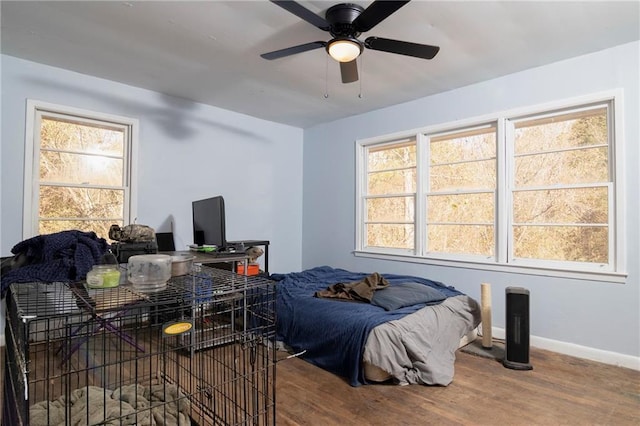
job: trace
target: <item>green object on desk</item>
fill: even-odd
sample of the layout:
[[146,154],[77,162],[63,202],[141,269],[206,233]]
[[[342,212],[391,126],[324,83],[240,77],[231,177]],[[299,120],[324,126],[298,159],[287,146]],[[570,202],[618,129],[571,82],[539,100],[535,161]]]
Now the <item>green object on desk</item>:
[[217,246],[213,245],[197,246],[193,245],[189,247],[191,251],[206,253],[214,252],[217,251]]

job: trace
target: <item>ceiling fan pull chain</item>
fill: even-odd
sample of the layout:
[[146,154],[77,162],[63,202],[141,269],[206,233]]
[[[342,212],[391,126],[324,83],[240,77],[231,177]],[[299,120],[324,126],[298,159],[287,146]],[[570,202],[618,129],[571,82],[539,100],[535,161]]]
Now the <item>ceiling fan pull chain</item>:
[[324,97],[325,99],[329,98],[328,87],[328,72],[329,62],[329,58],[328,56],[324,56],[326,57],[325,76],[325,90]]
[[358,96],[361,100],[363,98],[362,91],[362,81],[364,73],[364,69],[363,64],[364,58],[363,60],[362,54],[359,58],[359,62],[360,62],[359,66],[360,70],[359,87],[359,92]]

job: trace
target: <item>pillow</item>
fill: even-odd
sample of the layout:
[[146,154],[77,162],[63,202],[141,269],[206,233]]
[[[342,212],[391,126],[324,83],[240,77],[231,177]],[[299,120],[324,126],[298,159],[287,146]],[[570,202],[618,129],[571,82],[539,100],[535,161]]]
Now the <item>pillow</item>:
[[371,301],[371,304],[381,307],[388,311],[397,309],[415,304],[440,302],[447,298],[444,294],[438,290],[427,285],[415,282],[407,282],[389,286],[383,289],[376,290]]

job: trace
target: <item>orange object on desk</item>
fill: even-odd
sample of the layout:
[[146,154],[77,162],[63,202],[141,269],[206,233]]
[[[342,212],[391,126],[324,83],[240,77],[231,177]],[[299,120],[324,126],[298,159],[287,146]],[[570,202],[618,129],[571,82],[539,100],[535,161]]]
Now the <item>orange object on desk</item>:
[[[250,276],[254,275],[258,275],[259,273],[259,264],[255,263],[249,263],[247,269],[247,274],[245,274]],[[244,266],[242,263],[238,263],[237,268],[237,273],[243,275],[244,275]]]

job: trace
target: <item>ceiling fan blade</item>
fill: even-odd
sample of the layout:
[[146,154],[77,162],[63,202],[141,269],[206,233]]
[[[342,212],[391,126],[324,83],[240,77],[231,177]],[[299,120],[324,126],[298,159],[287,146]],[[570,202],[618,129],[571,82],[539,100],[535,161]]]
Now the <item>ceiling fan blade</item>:
[[269,60],[277,59],[299,53],[323,47],[325,47],[327,43],[323,41],[315,41],[317,42],[312,42],[295,46],[266,53],[259,55],[263,58]]
[[389,39],[376,37],[368,37],[365,41],[365,47],[370,49],[420,58],[425,59],[431,59],[436,56],[440,49],[438,46],[427,45]]
[[355,59],[349,62],[340,62],[340,66],[342,81],[342,83],[349,83],[353,82],[358,81],[358,72],[356,60]]
[[327,31],[330,29],[330,25],[325,19],[321,17],[294,1],[283,1],[271,0],[271,2],[281,7],[291,13],[304,20],[321,29],[322,30]]
[[407,3],[409,2],[409,0],[403,1],[381,1],[379,0],[374,2],[357,17],[352,23],[358,32],[365,32],[370,30],[392,14]]

